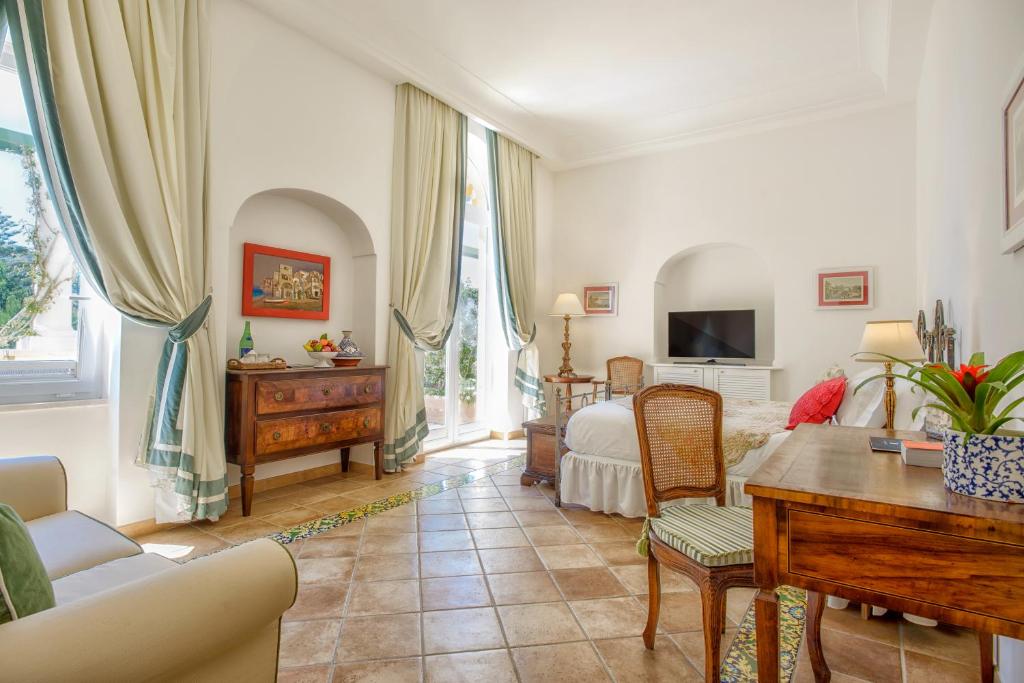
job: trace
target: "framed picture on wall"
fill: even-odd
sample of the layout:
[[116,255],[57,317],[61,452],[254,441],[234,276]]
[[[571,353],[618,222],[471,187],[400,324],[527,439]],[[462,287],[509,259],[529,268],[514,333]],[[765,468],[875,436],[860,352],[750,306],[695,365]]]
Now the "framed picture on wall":
[[330,257],[245,242],[243,259],[242,312],[243,316],[255,316],[325,320],[329,319],[330,277]]
[[817,309],[851,308],[856,309],[869,309],[874,307],[874,267],[847,267],[822,269],[816,272]]
[[616,316],[618,303],[618,283],[604,283],[602,284],[588,285],[584,287],[584,310],[587,315],[597,315]]
[[1010,91],[1004,110],[1003,122],[1004,132],[1005,207],[1005,223],[1002,245],[1003,253],[1011,253],[1024,247],[1024,68],[1011,81]]

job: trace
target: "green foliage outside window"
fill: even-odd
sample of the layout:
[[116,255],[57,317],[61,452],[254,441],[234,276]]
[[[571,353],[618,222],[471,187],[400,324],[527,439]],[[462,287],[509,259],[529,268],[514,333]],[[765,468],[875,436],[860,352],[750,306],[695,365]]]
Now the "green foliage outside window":
[[[458,327],[459,339],[458,359],[460,382],[460,401],[469,404],[475,403],[477,378],[479,290],[467,279],[461,287],[455,323]],[[445,383],[446,354],[444,350],[425,353],[424,384],[425,394],[429,396],[444,396],[446,388]]]

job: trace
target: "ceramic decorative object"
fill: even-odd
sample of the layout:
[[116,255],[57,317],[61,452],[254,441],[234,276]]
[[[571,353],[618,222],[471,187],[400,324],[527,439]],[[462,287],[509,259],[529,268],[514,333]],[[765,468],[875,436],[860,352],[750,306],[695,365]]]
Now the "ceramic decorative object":
[[923,426],[923,430],[930,439],[938,440],[942,440],[946,430],[952,426],[952,419],[948,414],[931,407],[925,407],[923,411],[924,415]]
[[351,337],[351,331],[349,330],[342,331],[343,337],[337,344],[339,351],[338,355],[342,357],[357,357],[362,358],[364,355],[356,343]]
[[994,434],[974,434],[968,437],[963,432],[947,429],[944,435],[944,462],[942,468],[945,486],[954,492],[974,497],[1010,503],[1024,503],[1024,435]]
[[243,334],[240,339],[239,346],[238,357],[241,359],[254,350],[254,341],[251,332],[250,321],[246,320],[244,326]]

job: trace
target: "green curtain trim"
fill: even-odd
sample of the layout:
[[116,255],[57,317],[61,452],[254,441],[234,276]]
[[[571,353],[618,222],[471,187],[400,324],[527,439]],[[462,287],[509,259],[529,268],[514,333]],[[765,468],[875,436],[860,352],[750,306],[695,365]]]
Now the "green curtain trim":
[[417,413],[415,424],[411,427],[401,436],[383,446],[383,451],[386,461],[398,465],[416,455],[423,441],[429,434],[429,426],[427,422],[425,408]]
[[536,333],[536,325],[531,332],[529,340],[524,341],[524,335],[518,327],[516,314],[509,289],[509,277],[507,265],[507,248],[500,228],[501,202],[498,186],[498,134],[488,128],[486,132],[488,146],[490,195],[492,200],[491,223],[492,242],[495,246],[494,253],[494,262],[498,299],[499,316],[506,341],[511,350],[520,350],[532,341]]
[[532,376],[517,368],[515,372],[514,380],[514,384],[524,394],[540,399],[544,398],[543,386],[540,379]]

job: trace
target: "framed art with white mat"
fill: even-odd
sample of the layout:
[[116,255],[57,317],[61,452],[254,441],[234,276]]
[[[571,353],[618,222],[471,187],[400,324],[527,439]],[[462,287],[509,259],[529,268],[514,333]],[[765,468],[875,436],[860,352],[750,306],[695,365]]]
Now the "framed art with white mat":
[[1001,242],[1002,252],[1008,254],[1024,247],[1024,65],[1021,65],[1007,89],[1009,93],[1003,110],[1005,189],[1005,225]]

